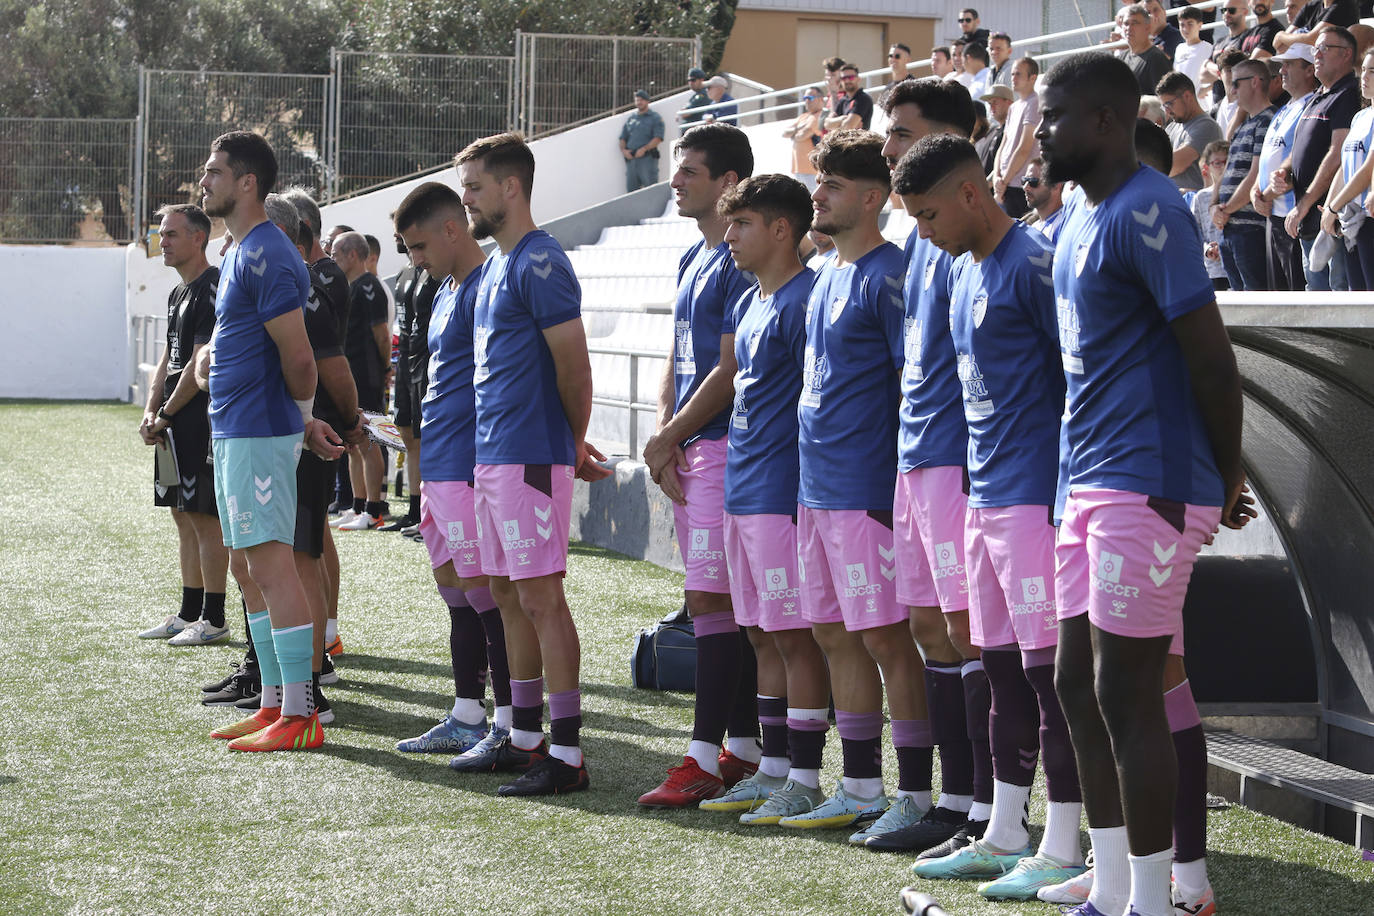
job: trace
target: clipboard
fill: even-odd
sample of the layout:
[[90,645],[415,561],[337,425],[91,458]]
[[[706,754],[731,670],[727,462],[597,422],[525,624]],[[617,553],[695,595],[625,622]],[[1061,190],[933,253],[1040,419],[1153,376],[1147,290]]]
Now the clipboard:
[[403,452],[407,450],[406,446],[393,419],[383,414],[366,411],[362,411],[364,429],[371,438],[383,445]]
[[157,483],[161,486],[169,488],[179,486],[181,482],[176,456],[173,432],[170,427],[164,430],[158,442],[155,446],[155,470]]

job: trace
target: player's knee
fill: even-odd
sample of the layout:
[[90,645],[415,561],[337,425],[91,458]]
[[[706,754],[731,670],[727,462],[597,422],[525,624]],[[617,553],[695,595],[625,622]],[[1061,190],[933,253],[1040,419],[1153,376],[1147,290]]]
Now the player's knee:
[[871,656],[886,670],[914,665],[920,658],[908,627],[899,623],[893,625],[875,628],[862,631],[862,641]]
[[685,602],[690,616],[705,614],[731,612],[732,606],[729,595],[693,590],[687,590],[685,594]]
[[911,635],[916,644],[927,657],[946,658],[952,647],[943,614],[939,608],[917,607],[910,610],[909,627]]

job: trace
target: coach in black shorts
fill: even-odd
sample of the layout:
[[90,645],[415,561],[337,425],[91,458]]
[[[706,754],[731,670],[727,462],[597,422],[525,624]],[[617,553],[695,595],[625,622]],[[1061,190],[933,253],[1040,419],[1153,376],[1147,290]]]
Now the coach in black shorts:
[[222,541],[215,497],[210,451],[209,396],[198,388],[191,372],[184,372],[211,338],[215,322],[215,298],[220,271],[208,264],[205,251],[211,229],[210,220],[198,206],[180,205],[159,209],[163,262],[178,271],[181,281],[169,296],[166,347],[153,380],[139,432],[149,446],[171,438],[179,482],[166,487],[155,481],[154,505],[171,508],[178,533],[182,588],[181,611],[139,635],[144,639],[168,638],[173,645],[201,645],[229,638],[224,616],[225,590],[228,556]]
[[[380,530],[418,530],[420,515],[420,448],[421,404],[428,384],[428,326],[434,298],[440,284],[426,272],[411,266],[401,272],[397,282],[398,368],[394,388],[395,422],[407,447],[405,472],[410,505],[406,516]],[[397,236],[397,248],[400,253],[406,253],[404,243]]]

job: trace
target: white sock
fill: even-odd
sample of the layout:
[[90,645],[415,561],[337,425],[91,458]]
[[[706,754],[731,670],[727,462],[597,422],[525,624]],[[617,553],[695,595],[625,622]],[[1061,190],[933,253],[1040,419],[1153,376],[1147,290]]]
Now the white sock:
[[1174,862],[1173,871],[1175,880],[1180,887],[1195,895],[1200,893],[1210,886],[1210,882],[1207,867],[1207,861],[1205,857],[1190,862],[1182,863]]
[[260,699],[260,706],[263,708],[279,708],[282,706],[283,696],[282,685],[263,685],[262,693]]
[[549,755],[562,761],[570,766],[577,767],[581,766],[583,762],[583,755],[580,747],[550,744],[549,749]]
[[788,779],[797,783],[813,789],[819,788],[819,769],[805,769],[791,768],[788,773]]
[[494,713],[494,726],[509,731],[512,725],[513,717],[513,705],[496,706]]
[[313,705],[313,686],[311,681],[303,681],[281,685],[281,700],[282,716],[304,716],[309,714],[310,709]]
[[932,805],[932,790],[926,790],[912,791],[906,790],[898,790],[897,794],[897,798],[908,797],[912,797],[916,805],[921,811],[929,811]]
[[1171,847],[1162,851],[1144,856],[1127,855],[1132,885],[1127,910],[1137,916],[1173,916],[1175,909],[1173,905],[1170,878],[1173,862],[1173,850]]
[[952,812],[965,813],[970,812],[973,805],[973,799],[971,795],[955,795],[944,793],[939,796],[938,806]]
[[1005,853],[1015,852],[1025,848],[1030,838],[1025,825],[1026,805],[1030,792],[1030,787],[1021,787],[995,780],[993,801],[990,822],[983,838],[985,843]]
[[792,719],[816,721],[827,720],[829,716],[828,709],[822,708],[795,708],[789,707],[787,711],[787,716]]
[[531,750],[537,747],[543,741],[544,737],[543,733],[516,729],[512,729],[510,736],[512,744],[517,748],[524,750]]
[[471,698],[456,697],[450,714],[460,722],[467,725],[473,725],[485,722],[486,718],[486,711],[483,701]]
[[718,759],[720,752],[720,747],[703,741],[692,740],[685,755],[693,758],[701,769],[709,774],[719,778],[721,774]]
[[968,820],[972,822],[990,820],[993,806],[989,803],[975,801],[971,803],[968,813]]
[[740,759],[750,763],[758,763],[762,756],[762,750],[760,742],[753,737],[745,738],[727,737],[725,749]]
[[1079,828],[1082,806],[1081,802],[1048,802],[1044,834],[1039,849],[1039,854],[1048,856],[1066,865],[1083,865],[1083,857],[1079,837]]
[[845,777],[841,780],[846,795],[853,799],[872,799],[884,793],[884,787],[881,777],[865,778]]
[[1126,828],[1122,826],[1107,828],[1088,828],[1094,857],[1094,882],[1088,901],[1106,916],[1123,916],[1130,895],[1131,875],[1128,860],[1129,849]]
[[326,646],[336,638],[338,634],[338,622],[336,618],[331,618],[326,620],[325,635],[324,639]]
[[759,762],[759,773],[772,778],[781,778],[788,774],[790,766],[789,758],[782,757],[762,756]]

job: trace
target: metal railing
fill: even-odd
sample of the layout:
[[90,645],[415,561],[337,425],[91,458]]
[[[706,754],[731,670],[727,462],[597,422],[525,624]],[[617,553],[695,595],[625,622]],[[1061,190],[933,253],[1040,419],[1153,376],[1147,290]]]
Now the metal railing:
[[136,120],[130,119],[0,118],[0,239],[19,242],[131,242],[137,234],[131,178],[134,172]]
[[166,317],[158,315],[137,315],[131,317],[129,341],[130,349],[130,364],[133,370],[129,393],[130,403],[142,405],[147,402],[148,386],[159,363],[166,344]]
[[594,395],[593,405],[626,412],[627,435],[624,440],[630,459],[639,460],[642,443],[640,441],[638,415],[645,412],[654,417],[658,412],[657,391],[652,402],[640,399],[640,360],[650,360],[659,365],[668,357],[668,351],[588,345],[588,354],[593,355],[628,357],[628,384],[625,388],[628,394],[625,398]]

